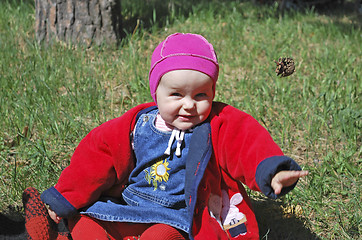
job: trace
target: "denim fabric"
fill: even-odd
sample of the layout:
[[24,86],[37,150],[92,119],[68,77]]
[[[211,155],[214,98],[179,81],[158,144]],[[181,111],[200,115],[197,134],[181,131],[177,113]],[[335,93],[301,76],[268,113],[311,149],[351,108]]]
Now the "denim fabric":
[[192,133],[191,131],[185,133],[184,140],[181,149],[181,157],[175,156],[176,141],[173,143],[170,157],[164,154],[171,136],[171,132],[163,132],[157,129],[154,125],[158,110],[154,110],[140,116],[136,124],[134,136],[134,150],[136,158],[136,165],[129,178],[129,184],[122,194],[123,198],[122,201],[116,201],[109,199],[97,202],[86,210],[86,214],[103,220],[127,222],[158,223],[162,223],[167,224],[182,230],[188,232],[192,220],[188,217],[185,200],[185,180],[186,158],[188,154],[189,144]]
[[[185,194],[187,206],[189,217],[190,229],[192,228],[194,211],[196,206],[198,189],[200,183],[203,177],[208,164],[212,154],[211,135],[211,128],[210,123],[206,122],[194,128],[190,143],[189,153],[187,157],[186,164],[186,173]],[[194,239],[191,231],[190,230],[189,235],[190,240]]]

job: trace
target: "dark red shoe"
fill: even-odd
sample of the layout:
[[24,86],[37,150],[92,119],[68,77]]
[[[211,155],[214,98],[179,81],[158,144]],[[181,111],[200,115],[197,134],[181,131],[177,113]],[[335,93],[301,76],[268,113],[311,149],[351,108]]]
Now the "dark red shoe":
[[52,240],[69,239],[67,233],[58,233],[57,229],[57,225],[50,217],[47,209],[43,202],[41,201],[39,192],[34,188],[31,187],[24,190],[22,198],[24,207],[25,215],[25,226],[28,236],[28,240]]

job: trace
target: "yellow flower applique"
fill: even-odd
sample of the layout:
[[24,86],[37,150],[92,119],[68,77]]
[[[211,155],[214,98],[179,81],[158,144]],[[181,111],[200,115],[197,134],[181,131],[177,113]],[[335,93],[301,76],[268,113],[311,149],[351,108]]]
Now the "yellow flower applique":
[[169,173],[167,172],[171,169],[168,167],[169,163],[166,159],[162,160],[161,158],[161,160],[152,165],[150,173],[146,170],[144,170],[146,174],[145,177],[149,184],[151,184],[151,181],[154,187],[154,190],[156,190],[158,186],[158,182],[163,182],[161,181],[167,182],[169,178]]

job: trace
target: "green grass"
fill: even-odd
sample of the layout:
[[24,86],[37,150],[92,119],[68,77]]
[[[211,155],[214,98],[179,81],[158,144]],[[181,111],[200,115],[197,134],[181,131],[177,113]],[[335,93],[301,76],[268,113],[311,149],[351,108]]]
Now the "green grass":
[[[283,17],[278,16],[277,6],[256,6],[239,1],[201,1],[197,4],[182,5],[180,0],[160,9],[160,1],[151,1],[152,8],[141,9],[139,1],[124,1],[123,14],[128,24],[125,31],[129,33],[118,49],[104,46],[87,49],[56,43],[48,48],[43,48],[36,43],[34,29],[35,18],[33,1],[6,1],[0,3],[0,126],[0,194],[1,198],[0,209],[4,209],[9,205],[21,205],[21,193],[27,186],[33,186],[42,191],[55,183],[62,169],[68,165],[70,156],[79,141],[93,128],[103,122],[118,116],[139,103],[150,101],[147,78],[151,54],[155,46],[166,36],[174,32],[192,32],[202,34],[213,44],[217,52],[221,67],[216,100],[228,103],[251,114],[267,128],[286,154],[292,157],[310,172],[309,176],[301,180],[296,189],[282,200],[284,207],[292,209],[303,208],[294,214],[304,222],[308,228],[322,239],[359,239],[361,235],[361,156],[362,98],[361,28],[353,13],[338,12],[323,14],[316,11],[290,12]],[[274,72],[275,64],[273,60],[287,56],[294,57],[297,72],[288,78],[278,78]],[[136,30],[135,20],[142,19]],[[24,127],[29,129],[25,137]]]

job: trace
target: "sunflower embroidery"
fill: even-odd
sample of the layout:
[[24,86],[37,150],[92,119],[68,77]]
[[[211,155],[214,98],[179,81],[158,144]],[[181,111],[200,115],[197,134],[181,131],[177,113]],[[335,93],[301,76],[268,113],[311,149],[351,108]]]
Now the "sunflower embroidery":
[[158,182],[163,182],[161,181],[167,182],[169,178],[169,175],[168,170],[170,170],[169,166],[168,168],[169,163],[166,159],[162,160],[161,158],[161,160],[152,165],[150,173],[146,170],[143,171],[146,173],[145,178],[148,182],[150,185],[152,181],[152,183],[154,187],[154,191],[156,190],[158,186]]

